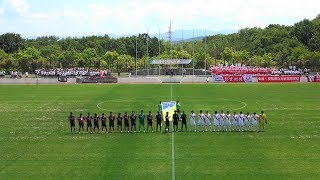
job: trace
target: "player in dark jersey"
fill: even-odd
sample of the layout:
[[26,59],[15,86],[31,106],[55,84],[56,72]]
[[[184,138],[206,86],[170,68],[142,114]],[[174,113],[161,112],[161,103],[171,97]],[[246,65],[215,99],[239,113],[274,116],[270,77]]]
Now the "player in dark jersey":
[[168,112],[166,112],[165,119],[166,128],[165,126],[165,132],[169,132],[169,125],[170,127],[169,121],[170,117]]
[[89,112],[87,116],[86,115],[87,129],[87,134],[89,131],[89,127],[90,129],[90,133],[92,133],[92,117]]
[[122,118],[121,113],[118,113],[117,120],[117,130],[119,133],[119,129],[121,133],[122,131]]
[[147,116],[147,133],[150,125],[152,131],[153,133],[153,128],[152,124],[153,114],[152,116],[151,111],[149,111],[149,114]]
[[99,134],[99,121],[100,117],[95,113],[93,119],[94,123],[94,127],[93,131],[95,132],[96,127],[97,129]]
[[134,111],[132,111],[132,113],[130,117],[131,123],[131,132],[133,132],[133,128],[135,133],[136,131],[136,121],[137,117]]
[[74,133],[75,131],[75,117],[71,111],[70,114],[68,118],[70,125],[70,133],[72,133],[72,129]]
[[78,116],[79,129],[79,134],[80,132],[81,127],[84,134],[84,121],[85,119],[81,113],[79,117]]
[[178,125],[179,117],[176,110],[175,112],[174,110],[173,119],[173,130],[176,131],[178,130]]
[[129,134],[129,117],[126,111],[123,117],[124,121],[124,130],[126,130]]
[[[181,111],[179,110],[177,110],[178,117],[178,121],[181,121]],[[178,132],[178,127],[177,130]]]
[[[112,112],[110,112],[109,119],[109,126],[110,130],[108,131],[113,132],[114,132],[114,123],[115,117]],[[111,130],[112,127],[112,131]]]
[[106,116],[104,114],[103,112],[101,117],[102,127],[102,132],[103,132],[104,127],[107,132],[106,121]]
[[162,120],[163,122],[162,111],[160,115],[160,113],[158,110],[156,117],[157,122],[156,131],[158,131],[158,127],[160,127],[160,131],[161,133]]
[[187,131],[187,124],[186,126],[187,117],[184,111],[183,110],[181,117],[182,124],[181,127],[181,131],[183,131],[183,126],[185,126],[185,130]]
[[139,119],[139,133],[142,125],[145,133],[145,126],[144,125],[145,121],[144,123],[145,116],[143,112],[143,110],[141,110],[141,112],[138,117]]

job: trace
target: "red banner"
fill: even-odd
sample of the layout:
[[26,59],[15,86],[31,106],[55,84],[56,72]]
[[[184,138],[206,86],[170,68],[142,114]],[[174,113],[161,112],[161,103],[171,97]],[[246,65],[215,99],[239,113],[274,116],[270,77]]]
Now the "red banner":
[[258,76],[257,79],[258,77],[258,82],[300,82],[300,80],[301,76],[274,76],[268,75],[270,76]]

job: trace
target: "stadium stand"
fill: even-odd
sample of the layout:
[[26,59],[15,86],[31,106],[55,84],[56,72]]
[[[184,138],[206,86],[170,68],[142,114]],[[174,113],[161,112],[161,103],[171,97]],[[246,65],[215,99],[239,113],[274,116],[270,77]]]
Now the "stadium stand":
[[300,69],[290,67],[289,69],[282,68],[278,69],[274,68],[254,67],[250,66],[236,66],[230,65],[232,66],[211,66],[211,68],[212,74],[219,75],[241,75],[248,74],[256,76],[261,75],[299,75],[303,74],[302,70]]
[[[100,72],[102,71],[95,69],[96,70],[91,70],[83,68],[76,67],[76,68],[63,69],[59,68],[55,69],[38,69],[35,71],[36,75],[43,77],[55,77],[64,76],[68,77],[85,76],[100,76]],[[106,75],[110,72],[107,70],[103,70],[105,76]]]

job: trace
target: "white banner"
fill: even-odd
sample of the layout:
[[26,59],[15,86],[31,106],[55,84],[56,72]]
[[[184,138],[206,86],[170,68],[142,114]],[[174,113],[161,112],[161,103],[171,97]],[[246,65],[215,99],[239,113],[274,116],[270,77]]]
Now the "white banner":
[[215,75],[214,78],[214,82],[225,82],[223,78],[223,76],[219,75]]
[[246,82],[252,82],[252,74],[244,74],[243,76],[243,80]]

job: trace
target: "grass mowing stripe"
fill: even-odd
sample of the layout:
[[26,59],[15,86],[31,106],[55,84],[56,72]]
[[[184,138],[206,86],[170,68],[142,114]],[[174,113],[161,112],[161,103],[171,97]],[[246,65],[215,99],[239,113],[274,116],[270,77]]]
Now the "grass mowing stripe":
[[173,94],[172,90],[173,92],[172,87],[172,83],[170,86],[170,101],[172,101],[172,92]]
[[175,160],[174,145],[174,132],[172,132],[172,180],[175,180]]
[[[172,180],[175,180],[175,164],[174,149],[174,132],[172,132]],[[171,94],[170,99],[172,102],[172,90],[173,92],[172,87],[172,83],[170,86],[170,90]]]

